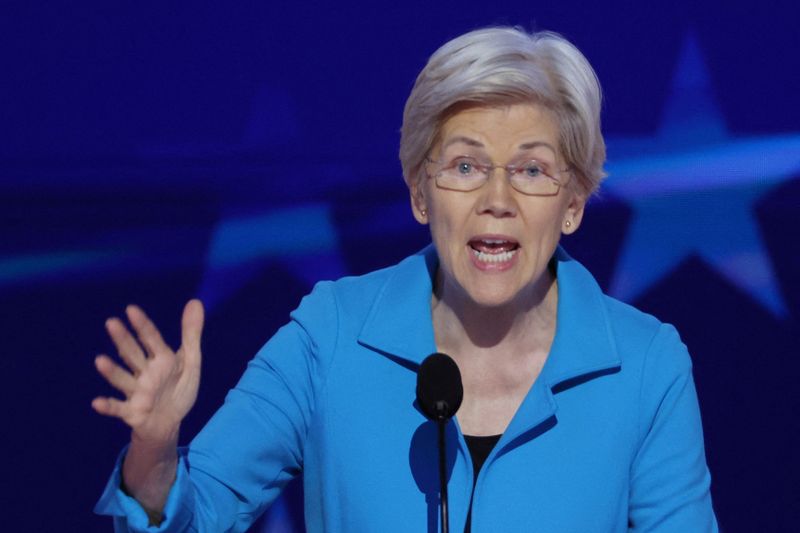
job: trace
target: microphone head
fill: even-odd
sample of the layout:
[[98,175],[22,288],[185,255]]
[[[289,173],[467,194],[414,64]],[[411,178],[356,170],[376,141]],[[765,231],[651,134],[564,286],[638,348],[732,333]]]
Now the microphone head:
[[463,389],[460,371],[454,360],[446,354],[440,353],[434,353],[425,359],[418,370],[416,392],[418,403],[423,412],[429,419],[443,421],[448,419],[455,415],[461,404],[463,397]]

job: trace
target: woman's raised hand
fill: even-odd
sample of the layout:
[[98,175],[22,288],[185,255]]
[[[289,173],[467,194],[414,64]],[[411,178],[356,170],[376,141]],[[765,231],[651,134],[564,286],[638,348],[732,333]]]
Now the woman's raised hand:
[[200,300],[191,300],[185,306],[182,318],[182,342],[178,350],[174,351],[164,342],[158,329],[138,306],[127,306],[126,313],[136,337],[126,327],[120,319],[112,318],[106,321],[106,328],[127,368],[117,363],[107,355],[99,355],[95,360],[96,369],[110,384],[124,394],[125,398],[97,397],[92,402],[92,407],[100,414],[116,417],[124,421],[132,430],[132,440],[157,446],[177,442],[180,423],[195,403],[199,385],[201,361],[201,351],[200,342],[204,319],[204,311]]

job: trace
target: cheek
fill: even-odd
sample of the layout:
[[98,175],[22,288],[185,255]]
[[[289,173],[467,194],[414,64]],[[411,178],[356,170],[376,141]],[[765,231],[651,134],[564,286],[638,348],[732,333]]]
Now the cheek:
[[[428,218],[432,234],[435,238],[446,239],[457,239],[457,233],[459,228],[463,228],[464,224],[463,217],[458,205],[454,205],[448,202],[444,202],[441,198],[429,197],[428,204]],[[442,241],[440,244],[447,245],[451,243]]]
[[448,206],[432,204],[429,223],[432,240],[437,250],[443,270],[453,275],[463,266],[465,241],[465,223],[457,211]]
[[457,240],[453,223],[449,220],[444,218],[438,213],[430,218],[430,228],[432,239],[441,253],[447,250],[452,250]]
[[555,250],[561,236],[561,225],[563,217],[561,210],[553,209],[536,213],[536,216],[532,217],[527,225],[530,239],[537,253],[548,254]]

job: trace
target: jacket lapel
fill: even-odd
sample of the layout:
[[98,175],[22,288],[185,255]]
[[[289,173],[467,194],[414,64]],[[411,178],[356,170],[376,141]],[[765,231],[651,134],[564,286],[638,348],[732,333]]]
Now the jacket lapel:
[[556,394],[585,382],[619,370],[621,364],[606,312],[603,293],[589,272],[559,246],[554,257],[558,283],[558,303],[556,333],[550,352],[541,373],[510,423],[496,449],[514,447],[546,431],[556,423],[557,401]]
[[432,282],[438,262],[434,246],[430,245],[421,251],[398,264],[378,294],[367,316],[358,338],[360,344],[382,353],[399,363],[415,371],[425,358],[436,351],[435,339],[432,326],[431,306]]

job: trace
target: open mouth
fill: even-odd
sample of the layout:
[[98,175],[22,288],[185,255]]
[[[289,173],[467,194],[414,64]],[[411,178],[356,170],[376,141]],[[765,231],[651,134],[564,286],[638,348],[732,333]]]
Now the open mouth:
[[513,240],[506,239],[480,238],[476,238],[469,241],[469,245],[477,260],[483,263],[501,263],[510,261],[514,256],[519,248],[519,243]]

